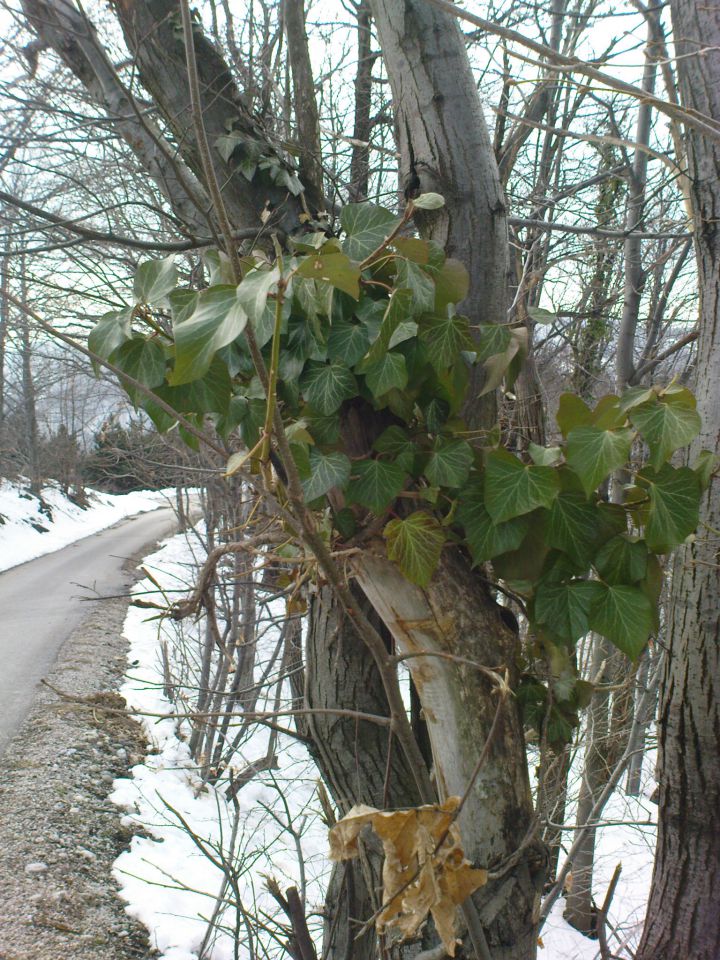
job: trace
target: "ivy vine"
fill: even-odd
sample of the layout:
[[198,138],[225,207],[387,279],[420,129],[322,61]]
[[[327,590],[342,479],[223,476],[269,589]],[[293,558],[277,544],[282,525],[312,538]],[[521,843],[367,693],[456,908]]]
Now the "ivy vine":
[[[568,677],[575,642],[593,629],[634,660],[657,628],[663,557],[694,533],[700,498],[717,464],[705,451],[691,467],[674,465],[673,457],[696,438],[701,427],[692,393],[680,384],[632,388],[621,396],[604,396],[593,408],[569,392],[561,397],[556,421],[563,441],[549,448],[532,445],[521,455],[503,447],[500,429],[472,432],[461,418],[473,364],[484,368],[484,393],[513,383],[528,349],[524,327],[472,323],[455,309],[468,294],[469,280],[463,264],[446,256],[438,244],[406,234],[413,208],[436,209],[443,199],[431,193],[415,199],[403,217],[370,203],[346,205],[340,216],[340,238],[318,233],[290,241],[288,252],[272,261],[260,254],[241,259],[242,281],[235,285],[226,256],[214,250],[204,258],[209,285],[200,291],[181,287],[173,258],[142,263],[134,280],[134,303],[103,317],[89,336],[89,349],[130,375],[198,427],[209,417],[223,438],[242,437],[245,449],[230,457],[229,474],[243,465],[258,469],[273,451],[273,411],[277,403],[307,504],[332,520],[332,537],[338,545],[370,528],[382,532],[388,556],[415,585],[427,587],[447,545],[462,545],[475,565],[491,563],[495,576],[523,600],[536,650],[556,663],[555,678]],[[343,425],[350,410],[380,426],[364,451],[349,450]],[[269,371],[269,401],[243,334],[249,326]],[[130,393],[162,432],[174,426],[173,419],[150,399]],[[574,677],[555,697],[577,707],[587,691]],[[533,681],[524,694],[530,707],[543,708],[547,692]]]

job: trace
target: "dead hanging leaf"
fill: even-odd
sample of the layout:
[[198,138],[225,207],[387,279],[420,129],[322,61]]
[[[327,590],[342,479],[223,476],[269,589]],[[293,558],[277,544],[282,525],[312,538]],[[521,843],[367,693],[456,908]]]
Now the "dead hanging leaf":
[[[429,805],[389,812],[362,805],[356,806],[329,831],[331,859],[335,861],[353,858],[359,854],[358,839],[361,832],[369,824],[382,841],[385,858],[383,869],[383,908],[377,918],[377,927],[380,932],[388,928],[394,930],[403,938],[409,938],[417,934],[430,912],[433,917],[438,933],[448,954],[454,956],[456,947],[455,926],[456,909],[477,889],[487,882],[487,871],[473,868],[464,856],[458,826],[452,819],[460,802],[459,797],[450,797],[441,805]],[[438,849],[438,843],[447,830],[447,835]]]

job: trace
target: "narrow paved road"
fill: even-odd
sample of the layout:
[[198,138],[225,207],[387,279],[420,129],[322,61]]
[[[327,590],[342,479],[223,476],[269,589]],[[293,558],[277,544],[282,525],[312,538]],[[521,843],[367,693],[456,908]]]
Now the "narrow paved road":
[[123,570],[123,563],[144,547],[171,533],[176,523],[172,509],[164,508],[124,520],[112,527],[76,542],[58,551],[0,573],[0,754],[20,726],[34,699],[38,682],[48,672],[65,640],[90,612],[91,604],[83,601],[82,597],[117,594],[127,589],[132,579],[130,573]]

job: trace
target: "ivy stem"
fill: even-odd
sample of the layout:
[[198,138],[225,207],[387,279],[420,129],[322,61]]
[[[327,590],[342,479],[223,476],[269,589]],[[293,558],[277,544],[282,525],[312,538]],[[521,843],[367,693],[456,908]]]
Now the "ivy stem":
[[407,205],[398,223],[388,236],[384,238],[381,244],[364,259],[358,266],[361,271],[372,264],[392,242],[396,237],[400,231],[409,221],[413,215],[414,211],[414,205],[411,199]]
[[275,318],[270,365],[268,373],[266,415],[263,430],[263,440],[261,456],[262,461],[266,463],[269,457],[273,423],[276,405],[276,397],[280,352],[280,346],[282,319],[282,313],[287,285],[287,281],[282,276],[278,282],[275,309]]

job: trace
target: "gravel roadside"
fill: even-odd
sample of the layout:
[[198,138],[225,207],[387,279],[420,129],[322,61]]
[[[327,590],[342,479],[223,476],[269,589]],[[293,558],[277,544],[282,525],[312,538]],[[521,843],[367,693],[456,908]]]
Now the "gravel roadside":
[[[127,769],[142,758],[145,746],[140,727],[133,720],[100,710],[78,709],[60,701],[49,689],[42,688],[31,714],[1,758],[0,793],[0,960],[148,960],[157,954],[149,946],[146,929],[126,915],[111,873],[113,861],[130,842],[131,833],[120,824],[121,813],[107,798],[115,778],[127,775]],[[128,602],[116,599],[94,603],[92,612],[64,646],[48,680],[59,689],[96,700],[99,706],[125,706],[115,691],[127,666],[125,641],[121,637]],[[128,585],[132,581],[134,562],[125,565]]]

